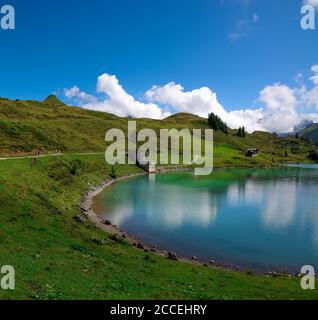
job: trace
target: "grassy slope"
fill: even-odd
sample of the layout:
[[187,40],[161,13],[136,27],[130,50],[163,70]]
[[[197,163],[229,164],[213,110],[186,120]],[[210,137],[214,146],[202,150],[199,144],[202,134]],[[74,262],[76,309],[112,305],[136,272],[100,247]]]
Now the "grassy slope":
[[300,138],[308,140],[315,144],[317,144],[318,142],[318,124],[313,124],[299,133],[299,136]]
[[[0,155],[13,155],[30,153],[35,149],[39,148],[45,153],[50,153],[59,148],[63,152],[70,152],[105,151],[104,137],[107,130],[115,127],[127,131],[127,119],[117,117],[110,114],[90,111],[74,107],[69,107],[60,102],[53,96],[43,102],[33,101],[14,101],[0,98]],[[249,135],[244,139],[237,137],[234,130],[230,130],[229,136],[216,131],[214,135],[216,165],[228,166],[245,165],[272,165],[286,161],[305,161],[312,146],[307,143],[294,138],[281,139],[269,133],[259,132]],[[138,129],[145,128],[151,128],[157,131],[162,128],[174,128],[178,129],[185,128],[207,128],[207,121],[199,117],[186,114],[179,114],[161,121],[145,119],[138,119]],[[244,155],[244,150],[255,147],[261,149],[261,156],[256,159],[247,159]],[[287,151],[288,158],[284,157]]]
[[[41,158],[34,163],[30,160],[0,161],[0,265],[12,264],[17,270],[17,290],[12,292],[0,291],[0,298],[58,298],[98,298],[214,298],[218,299],[245,298],[317,298],[316,292],[305,292],[299,288],[299,279],[269,278],[216,269],[200,267],[169,261],[151,254],[144,253],[126,245],[118,245],[89,223],[79,224],[73,218],[78,214],[80,194],[89,187],[88,182],[96,184],[108,176],[109,169],[105,164],[103,156],[70,156],[64,156],[65,162],[55,158]],[[127,120],[108,114],[94,112],[65,106],[51,96],[46,102],[0,100],[0,155],[27,154],[37,147],[47,154],[57,148],[65,152],[105,151],[104,137],[106,130],[115,127],[126,129]],[[235,136],[234,130],[227,136],[219,132],[215,132],[215,162],[217,166],[242,166],[271,165],[287,161],[305,161],[312,146],[293,138],[279,139],[273,135],[259,132],[242,139]],[[207,128],[206,120],[191,115],[180,114],[161,121],[145,119],[138,120],[138,127],[164,128]],[[244,150],[249,147],[258,147],[263,152],[260,157],[251,159],[244,156]],[[120,174],[139,171],[136,167],[123,166],[117,169]],[[77,175],[70,175],[75,158],[82,160],[76,163]],[[288,151],[288,160],[284,157]]]
[[[27,159],[0,162],[0,242],[0,265],[11,264],[16,268],[17,291],[0,291],[0,299],[169,299],[279,299],[303,299],[318,298],[318,291],[305,291],[300,288],[299,278],[275,278],[246,274],[214,268],[197,266],[172,261],[147,253],[125,244],[118,244],[109,239],[108,235],[100,231],[88,222],[78,223],[73,219],[79,212],[80,194],[88,188],[88,183],[96,184],[101,180],[108,177],[109,167],[105,166],[103,156],[68,156],[60,158],[41,158],[35,162]],[[136,167],[123,166],[116,169],[120,175],[139,171]],[[69,168],[74,167],[74,159],[77,159],[75,176],[71,174]]]

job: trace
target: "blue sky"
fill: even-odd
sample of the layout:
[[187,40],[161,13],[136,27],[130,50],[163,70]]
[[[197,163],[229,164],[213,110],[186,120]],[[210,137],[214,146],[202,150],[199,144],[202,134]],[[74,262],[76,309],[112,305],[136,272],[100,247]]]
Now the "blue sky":
[[[293,90],[297,87],[295,80],[297,74],[302,73],[304,85],[311,89],[312,83],[308,78],[313,76],[311,68],[318,64],[318,30],[305,31],[300,28],[300,7],[303,0],[135,0],[70,0],[66,1],[58,0],[7,0],[16,8],[16,30],[10,31],[0,30],[1,51],[0,96],[24,99],[41,99],[56,91],[63,100],[68,101],[63,92],[64,88],[71,88],[76,84],[83,92],[100,97],[105,91],[96,92],[96,78],[104,73],[115,75],[125,91],[137,100],[144,101],[144,93],[154,85],[161,87],[171,82],[182,85],[186,92],[206,87],[217,94],[218,101],[228,111],[263,107],[259,101],[260,92],[267,86],[280,82]],[[176,106],[157,94],[151,103],[168,105],[164,111],[171,112]],[[304,113],[314,112],[314,105]]]

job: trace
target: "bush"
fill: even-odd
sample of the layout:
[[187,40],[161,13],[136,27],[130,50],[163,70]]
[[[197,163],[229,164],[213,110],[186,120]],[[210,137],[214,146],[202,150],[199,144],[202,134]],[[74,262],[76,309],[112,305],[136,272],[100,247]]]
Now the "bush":
[[75,176],[77,174],[81,173],[83,170],[85,166],[84,162],[79,159],[75,159],[75,160],[70,161],[69,167],[70,165],[70,171],[71,175]]
[[63,159],[59,159],[54,161],[49,165],[48,172],[49,177],[55,180],[64,184],[69,184],[73,182],[75,176],[81,173],[83,170],[85,166],[84,162],[78,159],[69,161]]

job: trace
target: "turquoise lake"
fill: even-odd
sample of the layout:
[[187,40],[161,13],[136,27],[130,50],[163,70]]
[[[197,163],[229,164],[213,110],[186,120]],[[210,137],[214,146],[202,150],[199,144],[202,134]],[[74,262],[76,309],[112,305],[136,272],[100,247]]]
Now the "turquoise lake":
[[104,217],[136,237],[150,244],[154,244],[165,250],[174,252],[181,256],[190,257],[195,256],[204,261],[214,260],[217,262],[248,269],[298,272],[303,265],[318,266],[318,165],[311,165],[268,169],[237,169],[217,170],[210,176],[198,177],[191,173],[176,173],[138,177],[119,182],[108,188],[95,199],[94,208]]

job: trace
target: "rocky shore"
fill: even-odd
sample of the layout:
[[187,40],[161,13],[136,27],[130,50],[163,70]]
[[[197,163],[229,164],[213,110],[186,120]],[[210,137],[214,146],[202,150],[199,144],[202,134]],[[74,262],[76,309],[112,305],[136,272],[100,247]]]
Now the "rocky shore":
[[[148,244],[139,239],[135,238],[134,236],[129,234],[115,225],[109,220],[102,219],[93,209],[93,199],[106,188],[115,183],[130,178],[145,175],[148,173],[138,173],[114,179],[111,179],[104,181],[96,187],[92,187],[81,196],[80,214],[74,218],[79,222],[84,222],[87,218],[94,223],[99,228],[109,234],[111,239],[116,242],[121,243],[124,241],[137,248],[146,252],[152,252],[171,260],[177,261],[181,261],[204,266],[213,265],[217,266],[214,260],[210,260],[208,263],[199,261],[198,257],[187,258],[179,256],[175,253],[162,250],[156,245]],[[160,170],[159,173],[186,171],[181,169],[174,170],[168,169]]]
[[[245,272],[250,274],[257,273],[262,273],[266,276],[271,277],[276,277],[280,276],[285,277],[290,277],[295,275],[287,272],[276,272],[272,271],[260,272],[254,269],[253,271],[241,268],[238,266],[219,263],[212,259],[208,261],[202,261],[197,257],[193,256],[192,258],[180,257],[176,253],[163,250],[156,245],[152,244],[148,244],[139,239],[136,238],[132,235],[128,234],[125,230],[121,230],[118,226],[112,224],[111,220],[103,219],[93,210],[93,199],[111,185],[117,182],[131,178],[146,175],[148,173],[138,173],[129,175],[114,179],[109,179],[104,181],[96,187],[92,187],[82,195],[80,206],[80,214],[73,218],[80,223],[84,223],[87,219],[94,223],[99,228],[109,234],[112,240],[118,243],[123,243],[125,242],[137,248],[146,252],[151,252],[174,261],[180,261],[197,265],[201,265],[207,267],[213,266],[233,270],[240,272]],[[186,171],[179,168],[177,170],[169,168],[170,169],[163,169],[157,173],[163,173]]]

